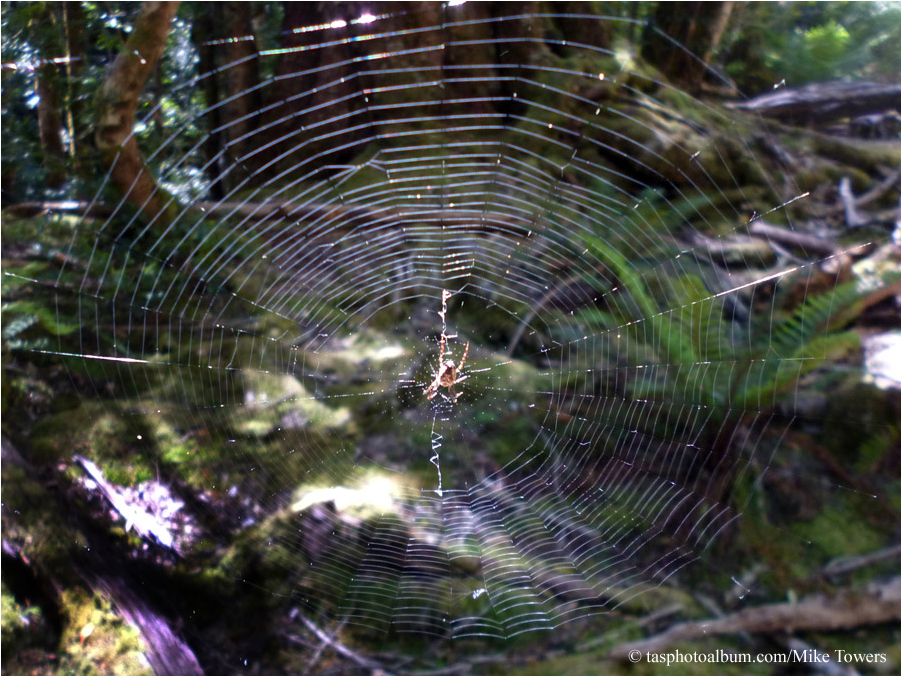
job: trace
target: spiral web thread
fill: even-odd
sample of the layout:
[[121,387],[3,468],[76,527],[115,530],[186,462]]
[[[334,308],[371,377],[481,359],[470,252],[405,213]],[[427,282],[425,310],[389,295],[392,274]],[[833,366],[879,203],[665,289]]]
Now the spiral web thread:
[[[134,419],[154,417],[176,430],[220,430],[215,455],[179,460],[204,467],[211,494],[239,487],[248,525],[279,509],[290,526],[267,545],[291,553],[284,565],[290,594],[305,611],[344,619],[376,632],[428,632],[447,637],[510,636],[613,610],[681,573],[741,517],[730,487],[755,488],[793,415],[792,390],[781,387],[824,361],[815,344],[779,333],[768,298],[787,280],[812,275],[818,256],[777,266],[758,260],[731,267],[721,258],[720,239],[742,234],[762,213],[781,212],[806,195],[755,155],[740,122],[636,71],[623,53],[533,34],[540,21],[591,22],[601,32],[622,19],[569,15],[481,18],[465,7],[446,7],[427,28],[404,28],[402,15],[378,17],[365,25],[298,28],[295,46],[254,55],[262,71],[288,53],[317,65],[271,76],[248,93],[260,102],[251,119],[222,119],[225,103],[204,109],[194,122],[207,134],[186,142],[177,123],[147,157],[159,180],[173,195],[174,218],[151,223],[124,200],[104,222],[84,218],[74,230],[70,254],[84,274],[66,268],[44,284],[62,315],[77,312],[81,327],[50,351],[66,364],[86,398],[104,398],[100,384],[112,383],[131,400]],[[424,392],[435,377],[442,333],[455,363],[471,344],[456,403],[444,388],[430,401]],[[736,134],[710,135],[674,110],[679,101]],[[196,76],[165,98],[161,106],[242,65],[236,62]],[[227,148],[211,159],[200,153],[210,134],[229,135]],[[342,495],[372,505],[356,522],[343,515]],[[584,72],[590,56],[612,65],[604,72]],[[298,83],[291,98],[272,94],[291,80]],[[744,195],[751,176],[762,181],[761,192]],[[262,434],[253,427],[263,415],[274,421]],[[220,198],[210,190],[210,175],[224,187]]]

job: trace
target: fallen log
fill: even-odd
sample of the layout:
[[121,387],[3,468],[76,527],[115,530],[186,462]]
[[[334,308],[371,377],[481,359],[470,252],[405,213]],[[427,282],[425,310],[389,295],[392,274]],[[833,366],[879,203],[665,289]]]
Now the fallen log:
[[809,234],[801,233],[777,226],[768,224],[762,221],[755,221],[749,225],[748,231],[750,235],[789,246],[795,247],[806,250],[810,253],[827,256],[834,254],[841,250],[840,246],[834,242]]
[[[99,592],[125,620],[136,628],[144,644],[146,658],[156,675],[202,675],[203,671],[192,649],[174,631],[171,621],[162,614],[148,598],[140,580],[136,581],[115,554],[104,547],[99,539],[87,546],[72,549],[67,564],[76,576],[69,578],[69,571],[44,569],[46,563],[28,552],[29,548],[4,541],[4,551],[9,556],[20,558],[23,562],[51,582],[51,587],[58,592],[70,587],[73,580],[81,580],[90,590]],[[56,497],[40,484],[37,471],[12,445],[5,435],[0,442],[4,470],[17,465],[40,490],[39,497],[51,505],[56,504]],[[57,508],[63,512],[69,512],[69,520],[78,520],[79,516],[69,505],[61,503]],[[20,525],[23,532],[31,530],[32,526],[27,523]]]
[[862,589],[846,590],[835,595],[817,594],[793,603],[775,604],[752,607],[724,617],[678,624],[661,633],[639,641],[622,644],[613,648],[609,655],[616,660],[627,660],[631,653],[638,651],[642,655],[661,652],[675,643],[718,634],[753,633],[792,633],[802,631],[831,631],[889,622],[898,622],[900,615],[900,577],[888,581],[871,584]]
[[85,218],[109,218],[115,211],[108,206],[91,204],[84,201],[66,201],[25,202],[3,206],[3,212],[10,216],[20,218],[32,218],[47,213],[73,214]]
[[753,112],[793,124],[808,125],[828,122],[839,119],[881,112],[891,109],[899,110],[902,90],[898,84],[885,84],[869,82],[830,81],[811,84],[796,88],[780,88],[745,101],[726,104],[730,108]]

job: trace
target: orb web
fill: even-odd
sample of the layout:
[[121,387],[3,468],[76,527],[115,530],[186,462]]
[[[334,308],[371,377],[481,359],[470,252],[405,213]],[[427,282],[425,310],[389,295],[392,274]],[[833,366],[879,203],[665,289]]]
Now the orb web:
[[[260,555],[285,572],[277,589],[307,614],[344,620],[371,631],[507,638],[615,609],[691,567],[742,515],[735,488],[755,486],[794,416],[792,383],[827,359],[809,320],[829,303],[805,304],[785,322],[775,320],[781,284],[814,274],[824,254],[767,259],[755,248],[740,262],[728,260],[724,240],[742,237],[767,214],[788,222],[806,194],[749,136],[746,122],[647,75],[629,53],[537,33],[542,21],[589,22],[602,34],[616,19],[586,15],[523,15],[489,18],[464,7],[449,7],[412,29],[401,13],[343,25],[298,27],[282,48],[252,54],[261,83],[231,98],[254,97],[249,115],[230,117],[228,101],[202,108],[188,120],[174,120],[146,156],[169,210],[157,219],[119,195],[111,217],[82,219],[73,230],[67,270],[42,281],[61,317],[76,314],[80,327],[47,352],[66,365],[84,398],[107,402],[112,391],[141,437],[134,454],[162,454],[171,469],[190,468],[199,493],[232,501],[240,528],[261,531]],[[140,124],[213,80],[240,76],[246,59],[187,76]]]

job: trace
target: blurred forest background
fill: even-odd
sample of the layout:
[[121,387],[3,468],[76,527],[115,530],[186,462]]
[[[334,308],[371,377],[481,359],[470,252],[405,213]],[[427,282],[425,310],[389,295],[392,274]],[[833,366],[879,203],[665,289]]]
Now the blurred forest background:
[[[422,3],[270,2],[248,3],[3,2],[2,7],[2,521],[2,667],[5,674],[325,673],[670,674],[674,667],[625,661],[628,650],[835,651],[883,654],[883,661],[845,660],[828,672],[816,663],[681,665],[677,672],[840,674],[900,673],[899,141],[900,3],[891,2],[631,2]],[[304,387],[272,375],[292,373],[290,359],[244,343],[234,358],[267,365],[224,384],[202,382],[213,339],[154,334],[135,303],[102,305],[111,280],[147,295],[176,285],[185,271],[178,256],[136,265],[133,251],[178,249],[227,258],[201,231],[184,227],[189,204],[217,224],[245,217],[269,200],[278,219],[280,187],[308,180],[311,166],[361,163],[363,132],[342,122],[354,112],[352,77],[365,48],[302,27],[393,32],[380,46],[388,53],[411,48],[406,64],[429,70],[432,56],[416,52],[419,29],[442,24],[454,10],[475,22],[455,28],[454,39],[474,41],[471,51],[447,55],[445,65],[511,62],[594,73],[633,72],[618,99],[584,86],[575,96],[629,112],[637,128],[611,115],[606,149],[630,156],[624,170],[648,185],[662,175],[669,187],[708,186],[704,204],[685,200],[686,219],[655,195],[642,193],[662,233],[626,233],[644,246],[658,236],[708,256],[691,275],[676,267],[644,277],[599,243],[598,257],[617,273],[640,317],[719,299],[718,275],[731,270],[731,285],[757,285],[781,265],[807,271],[732,311],[765,323],[684,316],[685,334],[643,348],[638,364],[694,364],[747,336],[746,365],[767,354],[822,356],[809,370],[762,372],[730,381],[677,374],[672,382],[617,384],[633,397],[736,402],[756,419],[722,417],[706,438],[712,449],[728,449],[742,433],[776,453],[761,466],[736,460],[725,477],[716,463],[659,471],[680,485],[713,487],[714,501],[744,514],[693,566],[596,618],[583,613],[573,590],[553,582],[542,589],[572,622],[507,640],[475,637],[453,642],[434,631],[435,619],[405,619],[407,635],[357,626],[324,598],[353,579],[356,544],[388,528],[377,517],[298,490],[309,478],[285,463],[264,478],[244,476],[284,450],[286,422],[294,415],[317,451],[339,441],[390,467],[405,442],[407,401],[346,411],[318,404],[298,413],[283,406]],[[239,313],[227,298],[238,292],[261,298],[268,284],[255,272],[201,278],[178,317],[209,308],[248,335],[280,336],[299,327],[289,318]],[[486,399],[483,414],[470,413],[489,452],[476,460],[478,479],[509,463],[536,434],[525,412],[495,415]],[[358,346],[311,370],[324,393],[357,393],[379,358]],[[496,353],[540,352],[535,337],[491,328],[495,315],[469,310],[471,361]],[[652,151],[688,134],[723,143],[725,172],[694,173]],[[498,72],[447,82],[441,96],[472,96],[472,109],[489,115],[509,93]],[[290,112],[304,111],[305,125],[341,131],[340,143],[325,135],[305,149],[303,173],[284,152],[295,125]],[[626,305],[601,308],[582,300],[579,331],[599,334],[637,317]],[[723,208],[751,213],[750,204],[789,207],[741,230],[706,228],[704,218]],[[571,358],[557,420],[579,412],[577,394],[616,386],[580,381],[586,366]],[[548,89],[534,110],[507,112],[544,124],[549,110],[579,117],[576,107]],[[462,561],[452,576],[478,616],[480,564]],[[278,407],[247,406],[239,416],[213,410],[234,398],[248,404],[261,390],[281,396]],[[538,358],[506,381],[529,392],[543,366]],[[399,513],[392,527],[400,541],[416,540],[418,516]],[[419,486],[430,486],[436,471],[425,456],[406,468]],[[435,296],[408,302],[399,318],[439,310]],[[141,369],[136,358],[152,353],[187,369]],[[795,410],[789,425],[765,430],[790,400]],[[78,359],[85,354],[135,359],[134,365]],[[783,349],[790,330],[803,336],[799,354]],[[548,274],[568,278],[570,267],[547,259]],[[318,578],[317,562],[338,562],[329,578]],[[353,24],[365,11],[381,20],[373,27]],[[582,13],[610,17],[597,25],[573,17]],[[338,530],[349,545],[340,552],[330,540]],[[521,31],[546,44],[509,41]],[[164,415],[154,404],[185,404]],[[375,327],[396,334],[390,317]],[[599,441],[594,461],[612,452]],[[236,438],[250,451],[229,451]],[[573,190],[597,190],[574,179]]]

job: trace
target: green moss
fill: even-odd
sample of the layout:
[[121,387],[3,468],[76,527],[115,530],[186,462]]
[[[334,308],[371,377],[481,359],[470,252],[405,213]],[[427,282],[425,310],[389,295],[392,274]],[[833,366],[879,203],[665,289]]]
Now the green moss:
[[896,425],[890,425],[884,429],[876,431],[861,444],[858,450],[858,458],[855,463],[855,468],[857,472],[868,475],[875,473],[879,464],[893,454],[897,454],[900,447],[900,428]]
[[52,638],[40,608],[35,606],[19,604],[4,584],[0,601],[2,608],[2,661],[2,674],[52,674],[56,671],[55,657],[52,651]]
[[16,653],[21,649],[31,644],[30,638],[43,623],[41,608],[34,606],[20,606],[4,583],[0,595],[0,642],[4,659]]
[[[290,598],[304,577],[307,567],[306,561],[297,550],[298,523],[296,515],[288,511],[283,511],[270,517],[257,526],[245,530],[239,534],[221,559],[214,575],[204,574],[214,582],[222,582],[231,586],[231,582],[239,580],[250,582],[271,593],[264,601],[252,602],[258,607],[278,604]],[[251,596],[243,595],[242,599],[251,602]]]
[[818,153],[831,158],[844,165],[848,168],[858,168],[867,172],[885,166],[898,166],[902,161],[902,155],[898,143],[864,141],[856,139],[831,136],[810,132],[810,137],[813,149]]
[[[814,519],[807,521],[799,521],[792,526],[792,531],[805,542],[810,544],[819,550],[822,557],[827,559],[854,554],[862,554],[886,547],[889,535],[872,527],[863,517],[867,510],[854,498],[839,494],[833,496],[831,500]],[[855,524],[855,529],[846,528],[851,524]]]
[[767,521],[765,504],[766,496],[761,495],[754,502],[740,504],[752,508],[742,521],[742,526],[733,545],[734,551],[731,555],[732,560],[744,560],[761,563],[763,569],[757,581],[757,587],[773,591],[774,595],[784,594],[786,590],[797,586],[810,577],[813,569],[821,567],[824,563],[812,555],[811,547],[795,535],[782,528],[776,528]]
[[67,247],[71,240],[73,231],[82,222],[79,217],[57,214],[43,214],[33,218],[9,218],[4,215],[2,227],[0,231],[0,240],[5,245],[26,242],[36,243],[43,248]]
[[30,442],[34,460],[39,464],[51,464],[78,454],[96,461],[109,481],[122,485],[133,485],[156,476],[156,469],[146,451],[148,440],[148,433],[142,417],[135,412],[124,410],[119,405],[85,401],[76,408],[46,417],[35,425]]
[[60,516],[56,504],[43,486],[31,478],[25,470],[17,464],[4,462],[2,476],[4,509],[10,511],[10,518],[4,517],[4,538],[20,544],[33,558],[52,570],[66,571],[71,550],[85,543],[83,536],[69,527]]
[[60,640],[59,674],[118,675],[122,674],[137,675],[149,675],[153,674],[145,655],[145,648],[138,631],[113,610],[108,600],[96,593],[92,595],[82,590],[71,589],[63,592],[62,597],[63,612],[67,621]]

